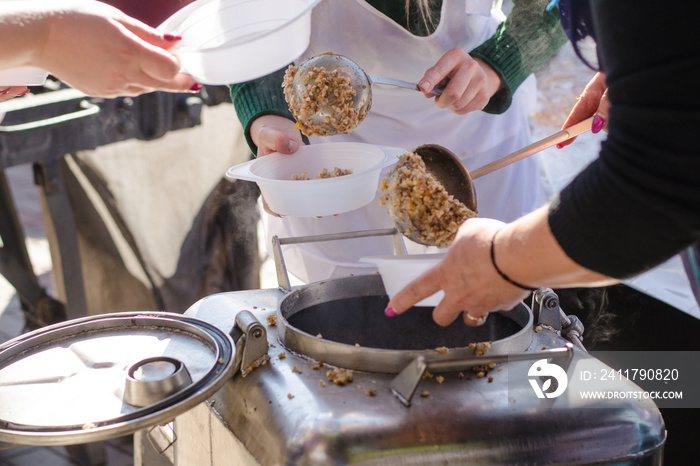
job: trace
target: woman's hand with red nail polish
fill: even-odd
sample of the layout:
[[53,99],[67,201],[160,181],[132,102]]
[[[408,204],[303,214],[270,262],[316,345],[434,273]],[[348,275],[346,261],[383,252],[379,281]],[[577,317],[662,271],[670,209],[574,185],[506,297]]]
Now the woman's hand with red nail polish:
[[56,1],[10,2],[0,11],[0,20],[3,24],[0,37],[6,50],[12,50],[0,57],[0,69],[28,66],[42,68],[66,83],[88,95],[103,97],[133,96],[157,90],[176,92],[189,92],[197,83],[192,77],[179,72],[180,66],[178,58],[167,50],[179,42],[179,36],[172,34],[164,34],[102,2]]

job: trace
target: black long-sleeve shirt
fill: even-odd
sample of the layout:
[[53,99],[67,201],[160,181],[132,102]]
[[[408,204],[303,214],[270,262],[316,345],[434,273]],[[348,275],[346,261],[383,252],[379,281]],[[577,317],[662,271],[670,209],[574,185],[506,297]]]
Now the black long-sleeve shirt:
[[697,32],[697,21],[700,16],[700,2],[690,1],[661,2],[657,0],[591,0],[600,58],[607,76],[608,96],[611,103],[608,124],[609,134],[600,151],[600,156],[564,189],[550,207],[549,224],[557,240],[569,257],[584,267],[617,278],[627,278],[657,265],[700,239],[700,36]]

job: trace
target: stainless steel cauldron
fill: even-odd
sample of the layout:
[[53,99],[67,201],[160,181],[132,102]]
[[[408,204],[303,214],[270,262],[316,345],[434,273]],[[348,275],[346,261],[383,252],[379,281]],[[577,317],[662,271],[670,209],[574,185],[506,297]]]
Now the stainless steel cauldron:
[[[458,324],[442,329],[432,323],[429,309],[416,309],[388,320],[382,312],[388,300],[378,274],[318,282],[295,290],[273,289],[216,293],[197,302],[182,316],[168,313],[118,314],[65,322],[0,345],[0,388],[16,398],[17,404],[0,397],[0,448],[23,444],[51,445],[88,442],[149,428],[148,439],[175,465],[366,465],[523,464],[588,465],[593,464],[660,465],[667,432],[656,405],[648,399],[623,399],[613,404],[566,395],[538,398],[527,376],[543,362],[559,366],[565,376],[584,362],[590,370],[608,367],[588,355],[580,343],[573,345],[561,334],[576,335],[576,327],[560,308],[552,290],[538,290],[531,308],[525,305],[489,317],[487,326],[472,328]],[[153,399],[150,380],[135,392],[129,380],[135,367],[149,366],[157,358],[154,374],[169,366],[168,387]],[[73,411],[37,410],[25,394],[41,389],[43,406],[65,407],[75,396],[70,383],[92,383],[100,392],[81,386],[83,409],[77,414]],[[169,378],[176,375],[181,362],[192,377],[180,388],[172,388]],[[491,342],[491,348],[482,356],[475,355],[469,344]],[[65,365],[52,364],[49,351],[62,355]],[[620,390],[639,390],[632,382],[620,381]],[[347,377],[342,383],[330,375],[340,371]],[[136,465],[154,464],[136,454]],[[22,371],[23,366],[42,368],[37,371]],[[129,402],[126,397],[146,391]],[[52,400],[55,393],[68,398]]]
[[[534,330],[531,310],[523,303],[509,313],[490,317],[494,323],[484,329],[454,326],[434,339],[427,314],[413,317],[406,323],[381,322],[386,301],[378,274],[318,282],[287,293],[276,289],[212,295],[190,308],[185,314],[206,320],[225,330],[239,310],[251,310],[261,322],[276,318],[276,325],[267,325],[270,364],[256,368],[246,377],[234,377],[205,404],[175,419],[175,456],[185,464],[211,465],[226,464],[421,464],[659,464],[666,431],[658,411],[652,402],[631,402],[611,408],[570,405],[566,399],[546,400],[538,407],[519,405],[521,394],[508,383],[516,360],[555,356],[555,352],[567,347],[572,364],[588,356],[547,326]],[[391,393],[398,379],[418,361],[436,369],[431,378],[418,377],[417,392],[408,408]],[[469,368],[476,363],[467,343],[494,337],[492,359],[506,360],[481,379]],[[342,386],[332,384],[325,374],[336,366],[354,369],[352,381]],[[434,351],[444,341],[451,341],[447,356]],[[449,372],[441,372],[438,358],[445,358]],[[421,325],[423,333],[410,327]]]

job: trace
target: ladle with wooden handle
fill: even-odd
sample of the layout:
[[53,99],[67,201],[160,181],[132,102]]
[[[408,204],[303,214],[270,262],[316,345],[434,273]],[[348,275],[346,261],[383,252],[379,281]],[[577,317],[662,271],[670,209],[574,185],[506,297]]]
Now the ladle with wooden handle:
[[[443,186],[447,192],[466,205],[471,210],[477,213],[477,197],[473,181],[482,176],[486,175],[543,150],[573,138],[591,129],[593,117],[585,120],[542,139],[470,172],[465,168],[461,160],[449,150],[441,146],[434,144],[422,145],[412,151],[423,159],[427,169]],[[413,224],[410,216],[396,210],[396,206],[389,199],[386,203],[388,211],[399,232],[411,240],[424,245],[433,245],[419,238],[418,226]],[[387,176],[387,185],[391,185],[395,181],[400,183],[401,172],[394,167]],[[390,196],[391,192],[387,192],[384,196]]]

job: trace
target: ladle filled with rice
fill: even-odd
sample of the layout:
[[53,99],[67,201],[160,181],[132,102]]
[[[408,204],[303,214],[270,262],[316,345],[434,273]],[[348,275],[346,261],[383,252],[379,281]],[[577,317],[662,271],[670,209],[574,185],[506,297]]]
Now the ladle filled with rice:
[[[381,194],[379,203],[386,206],[389,213],[400,232],[405,236],[418,243],[443,248],[448,247],[453,241],[460,225],[466,220],[476,216],[476,198],[467,170],[454,176],[457,183],[444,183],[445,173],[453,172],[455,167],[451,167],[451,171],[432,170],[428,168],[422,156],[417,153],[423,148],[429,148],[431,153],[440,153],[439,146],[422,146],[415,150],[402,155],[397,163],[382,180],[379,187]],[[440,169],[455,163],[451,160],[437,164]],[[466,183],[458,178],[467,175]],[[454,193],[445,188],[449,184],[453,189]],[[431,167],[435,166],[434,159],[431,159]]]

